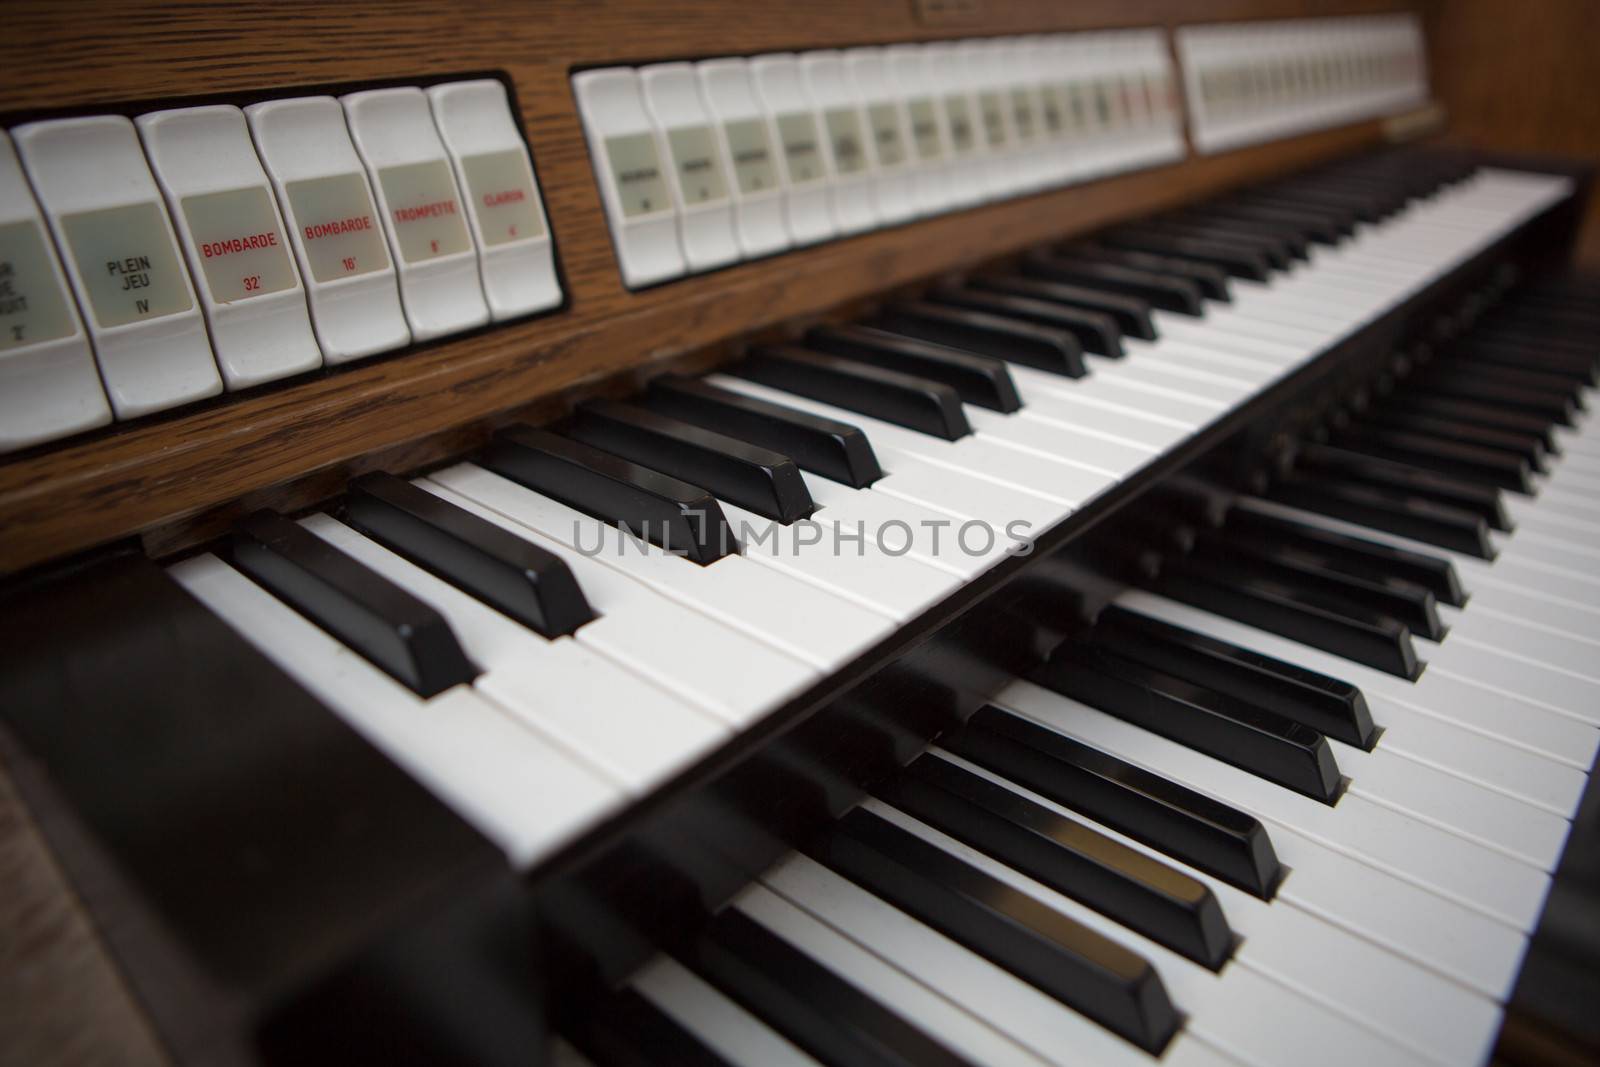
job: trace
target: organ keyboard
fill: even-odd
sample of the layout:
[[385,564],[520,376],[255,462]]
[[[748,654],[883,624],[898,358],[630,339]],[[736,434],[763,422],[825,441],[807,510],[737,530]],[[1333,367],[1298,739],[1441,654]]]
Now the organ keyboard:
[[[1558,262],[1589,175],[1581,168],[1425,145],[1370,149],[1081,224],[1039,218],[992,245],[736,331],[711,350],[511,417],[531,383],[508,370],[503,402],[452,394],[429,424],[261,474],[192,503],[121,503],[49,552],[27,502],[107,491],[106,458],[175,426],[214,447],[225,415],[316,398],[358,421],[372,416],[330,389],[427,382],[429,351],[12,457],[0,632],[0,754],[168,1057],[181,1062],[1325,1065],[1477,1063],[1520,1055],[1514,1028],[1585,989],[1569,930],[1592,898],[1591,771],[1600,742],[1599,444],[1591,438],[1600,284]],[[868,88],[855,105],[840,81],[816,95],[913,142],[919,108],[893,94],[895,47],[802,54],[795,87],[763,37],[745,61],[569,63],[565,146],[589,144],[589,240],[623,289],[639,322],[663,322],[678,285],[692,314],[707,316],[721,275],[670,281],[683,272],[818,270],[852,242],[800,233],[788,161],[782,200],[719,187],[690,204],[684,151],[733,151],[733,126],[685,144],[662,115],[700,124],[852,69]],[[448,125],[447,101],[503,83],[452,77],[431,88],[351,86],[342,106],[351,134],[327,166],[366,165],[394,263],[364,290],[367,311],[423,340],[426,298],[495,322],[463,346],[566,328],[563,309],[532,323],[497,321],[557,301],[565,172],[527,174],[539,232],[499,250],[478,207],[444,261],[412,262],[382,168],[438,165],[467,189],[477,148],[524,167],[516,124]],[[1324,53],[1287,25],[1253,104],[1223,33],[1199,34],[1220,147],[1350,117],[1354,77],[1391,105],[1415,102],[1414,25],[1354,27]],[[301,226],[284,168],[305,166],[260,132],[275,111],[343,122],[307,94],[151,114],[221,121],[262,159],[245,184]],[[911,235],[956,164],[922,172],[874,131],[867,177],[828,190]],[[1004,156],[1033,191],[1071,151],[1026,152],[1044,133],[1050,86],[1009,102]],[[295,285],[328,363],[334,302],[297,236]],[[976,112],[1007,76],[1002,42],[961,71]],[[630,206],[626,173],[673,159],[668,204]],[[196,284],[219,361],[226,300]],[[145,140],[163,190],[179,203],[174,157]],[[1572,1056],[1588,1050],[1582,1024],[1556,1013]],[[936,44],[903,84],[939,79]],[[401,112],[422,140],[379,128]],[[77,490],[38,479],[76,466]],[[1167,150],[1124,140],[1144,166]],[[1025,69],[1049,71],[1046,40]],[[192,214],[176,228],[193,259]]]

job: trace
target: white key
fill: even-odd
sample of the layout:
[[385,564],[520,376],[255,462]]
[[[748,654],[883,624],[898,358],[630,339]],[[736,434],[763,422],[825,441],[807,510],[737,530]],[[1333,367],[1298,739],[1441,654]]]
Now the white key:
[[1297,366],[1320,350],[1319,342],[1303,336],[1285,337],[1280,329],[1255,327],[1256,334],[1246,334],[1214,328],[1207,321],[1170,312],[1154,311],[1151,316],[1161,339],[1179,341],[1213,350],[1244,355],[1257,355],[1278,360],[1287,368]]
[[1256,384],[1238,381],[1179,364],[1162,364],[1152,360],[1111,359],[1103,356],[1087,355],[1085,361],[1090,370],[1091,380],[1116,382],[1161,396],[1188,401],[1225,410],[1257,392]]
[[1260,317],[1260,313],[1250,314],[1222,312],[1209,314],[1204,320],[1212,337],[1227,336],[1237,345],[1244,337],[1292,347],[1303,353],[1302,360],[1324,350],[1348,331],[1313,328],[1293,322],[1291,317],[1279,312],[1272,313],[1276,320],[1288,319],[1292,321],[1275,321]]
[[1547,871],[1558,863],[1570,825],[1565,817],[1490,790],[1475,783],[1393,751],[1380,740],[1376,749],[1370,752],[1329,739],[1340,770],[1352,779],[1349,791]]
[[1147,451],[1153,455],[1165,451],[1187,439],[1192,435],[1188,427],[1115,408],[1110,408],[1075,395],[1067,389],[1034,388],[1018,379],[1017,387],[1025,405],[1021,413],[1024,418],[1037,420],[1107,440],[1114,444]]
[[1273,322],[1261,315],[1274,314],[1280,303],[1275,297],[1251,304],[1249,311],[1227,304],[1206,304],[1203,315],[1184,315],[1166,310],[1155,310],[1150,316],[1163,337],[1169,329],[1182,334],[1202,333],[1221,343],[1237,344],[1247,341],[1253,342],[1264,355],[1274,350],[1283,355],[1308,355],[1324,346],[1332,334],[1325,328],[1298,323]]
[[1122,436],[1126,439],[1166,449],[1192,435],[1195,430],[1215,418],[1221,409],[1205,408],[1138,391],[1122,381],[1107,382],[1104,389],[1091,387],[1096,380],[1094,375],[1081,379],[1070,379],[1025,367],[1013,366],[1010,371],[1027,410],[1036,416],[1074,425],[1084,407],[1096,409],[1109,417],[1099,423],[1123,428]]
[[1187,340],[1163,338],[1153,343],[1138,342],[1139,348],[1130,348],[1130,357],[1200,368],[1254,384],[1259,390],[1288,374],[1291,368],[1288,361],[1230,347],[1225,349]]
[[1453,622],[1446,642],[1466,640],[1476,645],[1485,645],[1514,656],[1531,660],[1589,680],[1600,681],[1600,650],[1592,639],[1570,637],[1546,627],[1534,628],[1517,618],[1484,610],[1475,593],[1473,601]]
[[993,701],[1089,744],[1252,813],[1264,821],[1284,825],[1346,853],[1523,930],[1530,930],[1538,917],[1549,881],[1546,873],[1348,793],[1332,808],[1104,713],[1022,681],[1016,681]]
[[301,525],[345,553],[429,604],[444,617],[471,660],[485,672],[472,683],[477,690],[629,792],[645,794],[729,737],[732,732],[718,720],[634,676],[625,667],[589,650],[571,637],[547,640],[325,514],[302,520]]
[[1552,430],[1563,455],[1580,455],[1600,458],[1600,438],[1585,435],[1580,429],[1557,426]]
[[[1011,546],[999,543],[987,554],[963,551],[955,537],[943,536],[936,541],[928,536],[895,537],[902,531],[895,524],[902,524],[914,534],[949,522],[949,515],[870,488],[858,490],[817,477],[807,477],[813,500],[820,509],[813,518],[825,515],[851,528],[869,531],[874,547],[893,555],[905,548],[904,556],[966,579],[982,573],[1008,554]],[[884,546],[877,545],[881,531]],[[885,567],[897,572],[903,568]]]
[[[1563,512],[1549,508],[1552,485],[1548,481],[1534,501],[1515,494],[1506,494],[1509,505],[1506,509],[1513,522],[1517,534],[1535,533],[1573,547],[1582,547],[1592,543],[1600,531],[1600,515],[1590,516]],[[1573,462],[1573,457],[1566,457],[1560,462],[1564,464]]]
[[527,527],[440,481],[427,478],[414,483],[462,508],[489,519],[564,559],[599,617],[578,630],[576,640],[629,666],[637,673],[742,729],[817,679],[815,670],[718,622],[662,597],[643,584]]
[[712,618],[734,623],[762,641],[821,670],[833,670],[893,628],[891,617],[865,609],[754,564],[740,555],[730,555],[704,567],[641,541],[618,529],[471,463],[431,474],[432,478],[571,548],[581,548],[593,558]]
[[1531,628],[1564,635],[1571,641],[1600,645],[1600,610],[1585,604],[1531,595],[1511,587],[1492,584],[1479,580],[1472,593],[1471,609],[1475,617],[1514,619]]
[[366,738],[506,852],[515,865],[523,867],[589,828],[621,803],[623,792],[466,687],[460,685],[424,701],[215,556],[207,554],[180,563],[168,571],[179,583]]
[[1230,302],[1207,302],[1200,321],[1223,334],[1232,332],[1293,342],[1316,344],[1349,329],[1354,315],[1369,306],[1370,297],[1352,293],[1328,277],[1331,272],[1319,265],[1287,275],[1276,274],[1269,283],[1255,283],[1230,277]]
[[1600,500],[1596,500],[1593,494],[1565,489],[1560,486],[1547,484],[1540,493],[1536,502],[1509,493],[1505,498],[1507,510],[1515,523],[1524,522],[1527,510],[1536,510],[1543,513],[1549,521],[1563,519],[1589,525],[1600,524]]
[[1064,505],[1048,503],[1020,494],[1009,486],[986,480],[976,473],[885,450],[885,462],[890,464],[889,475],[875,486],[876,491],[943,512],[962,522],[952,524],[956,532],[969,521],[987,525],[1001,543],[1019,543],[1035,539],[1070,511]]
[[[1546,565],[1580,574],[1592,576],[1600,573],[1600,553],[1588,545],[1571,543],[1537,530],[1519,530],[1514,537],[1514,543],[1520,548],[1537,555]],[[1595,491],[1600,492],[1600,481],[1595,484]]]
[[1112,480],[1106,483],[1108,487],[1145,466],[1156,453],[1153,449],[1124,443],[1060,423],[1030,417],[1031,408],[1027,406],[1016,412],[1005,414],[968,405],[966,411],[969,423],[977,433],[1004,442],[1013,447],[1033,452],[1105,474]]
[[[943,515],[926,511],[881,493],[861,491],[842,503],[825,503],[828,493],[813,497],[824,505],[809,521],[789,527],[774,527],[777,535],[768,541],[751,540],[744,545],[747,557],[793,574],[843,596],[893,612],[896,618],[908,619],[958,587],[969,572],[959,564],[952,540],[946,538],[936,553],[918,523],[948,523]],[[723,508],[750,524],[761,520],[726,504]],[[973,574],[986,568],[993,560],[971,559]],[[917,566],[899,566],[894,561],[901,556]]]
[[1320,299],[1309,298],[1301,293],[1285,293],[1275,300],[1254,305],[1247,311],[1227,306],[1207,309],[1207,317],[1221,328],[1239,328],[1243,333],[1258,327],[1282,327],[1299,331],[1308,338],[1319,337],[1326,341],[1347,333],[1359,323],[1358,317],[1335,307],[1330,308],[1329,290],[1323,289]]
[[1075,395],[1095,404],[1163,420],[1193,430],[1212,422],[1228,406],[1219,401],[1196,398],[1185,399],[1160,393],[1149,387],[1142,387],[1130,380],[1092,374],[1080,379],[1066,378],[1030,368],[1013,366],[1011,370],[1014,380],[1028,379],[1030,388],[1054,386],[1051,392],[1072,391]]
[[[925,566],[902,567],[895,564],[897,556],[911,557],[913,552],[924,553],[932,543],[929,532],[921,529],[881,528],[863,518],[824,508],[811,517],[786,527],[769,523],[767,537],[748,540],[744,546],[746,557],[847,598],[880,597],[891,587],[899,618],[907,620],[944,597],[939,588],[953,589],[962,584],[947,570],[940,574]],[[723,506],[731,521],[754,527],[766,521],[725,502]],[[950,538],[947,532],[940,546],[948,555]],[[937,515],[932,521],[949,526],[949,520]]]
[[816,1061],[694,974],[664,955],[653,960],[630,979],[633,988],[683,1027],[703,1044],[732,1064],[769,1065],[773,1067],[816,1067]]
[[1161,340],[1154,342],[1142,342],[1135,339],[1124,339],[1130,365],[1137,367],[1154,362],[1164,367],[1185,368],[1214,375],[1258,389],[1282,376],[1287,370],[1280,362],[1247,354],[1215,351],[1190,342]]
[[1507,652],[1464,635],[1447,641],[1431,654],[1430,662],[1433,666],[1497,691],[1521,696],[1529,700],[1579,716],[1600,710],[1600,682],[1577,676],[1550,665],[1542,658],[1538,660]]

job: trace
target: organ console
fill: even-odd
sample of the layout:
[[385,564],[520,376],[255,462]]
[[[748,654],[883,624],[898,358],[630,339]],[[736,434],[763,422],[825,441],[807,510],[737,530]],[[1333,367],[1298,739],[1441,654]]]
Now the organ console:
[[[1600,450],[1589,409],[1600,383],[1600,278],[1574,263],[1591,168],[1485,136],[1476,76],[1506,82],[1504,64],[1475,73],[1491,5],[1161,0],[619,4],[63,5],[21,1],[0,20],[0,920],[0,1060],[7,1063],[1098,1064],[1152,1067],[1593,1062],[1596,757],[1600,742]],[[1530,61],[1570,70],[1583,12],[1554,4],[1528,15]]]

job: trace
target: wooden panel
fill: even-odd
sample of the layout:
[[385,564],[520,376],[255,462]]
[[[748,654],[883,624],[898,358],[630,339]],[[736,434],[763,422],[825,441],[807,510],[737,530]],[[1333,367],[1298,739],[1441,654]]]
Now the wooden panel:
[[[508,414],[549,394],[695,350],[731,336],[1026,245],[1301,165],[1372,140],[1375,127],[1368,125],[959,213],[632,293],[622,288],[567,80],[573,66],[679,57],[731,53],[1032,30],[1171,24],[1196,18],[1196,7],[1178,0],[1097,0],[1069,5],[1030,0],[983,1],[974,23],[919,22],[913,5],[895,0],[754,6],[727,0],[687,3],[283,4],[253,2],[216,7],[13,2],[0,43],[0,111],[15,117],[63,104],[88,109],[209,91],[247,101],[253,91],[311,84],[504,69],[512,79],[543,186],[571,305],[564,312],[181,411],[0,461],[0,573],[161,526],[300,476]],[[1220,0],[1205,7],[1208,19],[1402,8],[1386,1],[1326,4],[1285,0]]]
[[169,1060],[95,933],[87,915],[29,815],[4,764],[0,760],[0,884],[6,888],[0,895],[0,1064],[58,1064],[154,1067]]
[[[1540,0],[1515,5],[1499,0],[1434,0],[1425,11],[1434,90],[1449,113],[1448,141],[1484,149],[1566,156],[1600,166],[1600,79],[1596,73],[1595,38],[1598,9],[1592,0]],[[1583,265],[1600,269],[1600,186],[1592,188],[1576,253]]]

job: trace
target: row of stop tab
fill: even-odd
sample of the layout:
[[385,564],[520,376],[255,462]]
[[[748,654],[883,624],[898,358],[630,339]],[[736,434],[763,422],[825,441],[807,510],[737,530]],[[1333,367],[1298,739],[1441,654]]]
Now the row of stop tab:
[[1149,29],[848,48],[585,70],[571,78],[625,285],[635,288],[757,257],[996,200],[1182,158],[1185,148],[1165,32]]
[[0,134],[0,450],[11,450],[252,386],[553,307],[563,300],[544,211],[530,156],[499,80],[482,80],[258,102],[246,108],[221,105],[34,122]]

